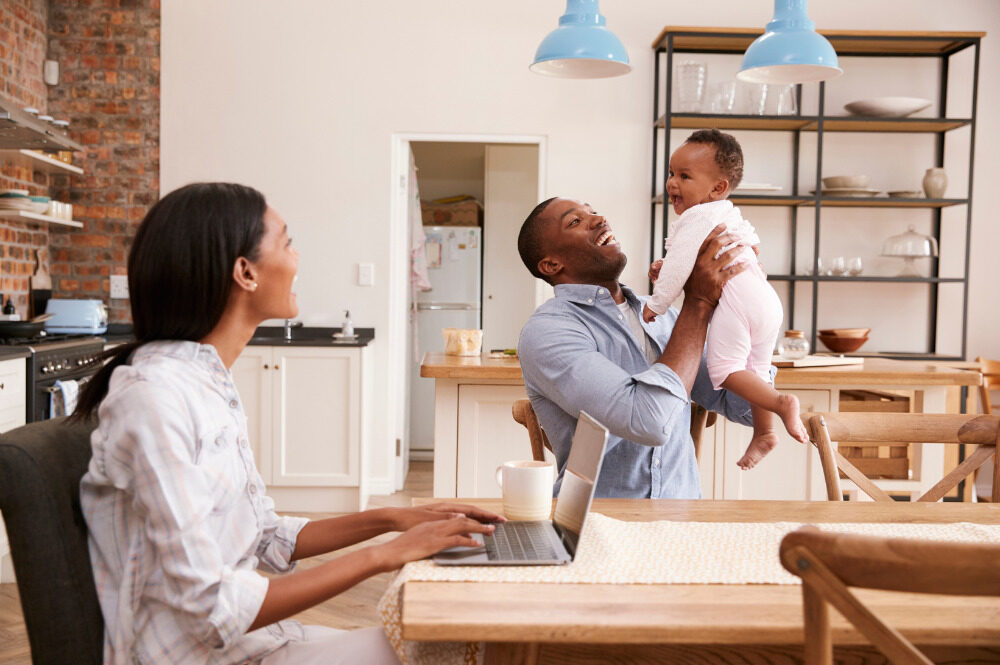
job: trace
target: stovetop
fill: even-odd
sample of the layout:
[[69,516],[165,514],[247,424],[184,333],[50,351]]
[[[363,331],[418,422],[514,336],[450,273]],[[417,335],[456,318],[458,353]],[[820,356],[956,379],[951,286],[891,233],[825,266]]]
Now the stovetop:
[[38,336],[28,337],[16,337],[0,338],[0,346],[19,346],[28,347],[35,352],[55,348],[62,348],[82,345],[86,344],[103,343],[101,338],[90,335],[56,334],[43,334]]

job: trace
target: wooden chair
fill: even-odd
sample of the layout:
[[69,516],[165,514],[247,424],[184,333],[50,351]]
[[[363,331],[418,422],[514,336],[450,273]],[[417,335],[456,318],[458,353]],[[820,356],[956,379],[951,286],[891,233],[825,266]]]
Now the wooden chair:
[[895,629],[887,625],[858,599],[847,587],[856,587],[894,591],[970,596],[1000,596],[1000,580],[995,563],[1000,554],[1000,545],[911,540],[820,531],[814,527],[804,527],[785,536],[779,549],[783,566],[791,573],[802,578],[806,665],[833,665],[833,648],[829,616],[829,604],[833,606],[895,665],[933,665],[931,661]]
[[[829,501],[843,501],[840,485],[840,471],[875,501],[893,501],[891,497],[874,483],[833,446],[833,441],[840,443],[857,441],[878,442],[942,443],[946,444],[969,443],[978,445],[976,450],[917,500],[929,502],[938,501],[961,481],[995,454],[1000,436],[1000,416],[966,414],[806,413],[801,416],[813,443],[819,451]],[[1000,465],[993,464],[993,502],[1000,500]]]
[[[976,360],[980,365],[982,378],[979,388],[980,406],[982,413],[990,415],[994,414],[994,409],[1000,410],[1000,403],[993,403],[990,391],[1000,391],[1000,361],[986,359],[978,356]],[[983,495],[988,488],[985,483],[980,483],[978,487],[978,501],[988,501],[989,499]],[[981,470],[981,474],[990,471],[989,465],[985,465]]]
[[552,447],[540,425],[528,399],[520,399],[513,402],[512,411],[514,420],[525,427],[528,431],[534,461],[545,461],[544,450],[548,449],[552,453]]
[[[544,448],[552,452],[552,447],[540,425],[528,399],[522,399],[514,402],[512,409],[512,414],[515,421],[522,425],[528,430],[532,450],[533,460],[538,461],[544,461]],[[716,414],[692,402],[691,413],[691,433],[695,448],[696,458],[700,461],[700,448],[702,431],[716,423]]]

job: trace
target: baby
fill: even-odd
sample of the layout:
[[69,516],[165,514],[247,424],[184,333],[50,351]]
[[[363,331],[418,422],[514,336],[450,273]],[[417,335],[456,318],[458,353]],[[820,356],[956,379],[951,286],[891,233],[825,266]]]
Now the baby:
[[753,468],[777,443],[773,414],[778,414],[792,437],[805,444],[808,436],[799,418],[799,403],[795,396],[777,392],[770,382],[770,360],[783,319],[782,305],[758,263],[752,247],[760,243],[754,229],[726,197],[740,182],[743,172],[743,155],[739,143],[730,135],[713,129],[696,131],[671,155],[666,191],[671,205],[679,217],[671,222],[665,248],[668,254],[661,263],[652,294],[642,312],[647,322],[664,313],[680,293],[691,272],[703,240],[718,225],[724,223],[742,248],[733,264],[746,262],[747,268],[726,282],[707,334],[706,365],[714,387],[730,390],[750,402],[753,416],[753,437],[744,455],[737,463],[743,469]]

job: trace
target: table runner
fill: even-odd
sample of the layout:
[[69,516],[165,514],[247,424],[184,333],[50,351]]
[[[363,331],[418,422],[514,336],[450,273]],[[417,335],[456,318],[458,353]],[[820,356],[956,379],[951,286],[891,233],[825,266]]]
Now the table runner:
[[[748,523],[662,521],[648,522],[620,521],[595,512],[588,516],[575,561],[561,566],[441,567],[428,560],[409,563],[393,579],[378,605],[380,618],[389,639],[404,665],[477,665],[481,660],[483,643],[443,643],[404,641],[401,636],[400,599],[402,585],[408,581],[467,581],[474,582],[632,584],[798,584],[800,580],[783,569],[779,559],[780,541],[786,534],[804,525],[794,522]],[[887,537],[981,543],[1000,543],[1000,526],[973,524],[826,523],[816,525],[821,530]]]

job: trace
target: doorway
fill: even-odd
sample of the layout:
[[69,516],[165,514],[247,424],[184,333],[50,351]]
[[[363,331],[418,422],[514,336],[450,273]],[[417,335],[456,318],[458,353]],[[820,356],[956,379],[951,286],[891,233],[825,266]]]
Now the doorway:
[[[528,211],[544,197],[545,137],[416,135],[396,135],[393,142],[393,176],[396,187],[392,208],[393,224],[392,324],[389,331],[392,367],[405,367],[393,398],[397,437],[397,486],[401,488],[410,460],[431,460],[433,455],[433,380],[419,377],[419,364],[424,352],[443,350],[442,327],[474,327],[483,329],[483,351],[515,347],[521,326],[537,305],[551,296],[546,284],[532,278],[522,266],[516,247],[517,232]],[[406,211],[413,186],[418,187],[423,202],[468,195],[482,206],[481,222],[453,228],[432,223],[422,229],[432,251],[427,272],[432,290],[414,295],[410,282],[410,250],[415,228]],[[411,182],[409,163],[411,149],[417,169],[415,182]]]

